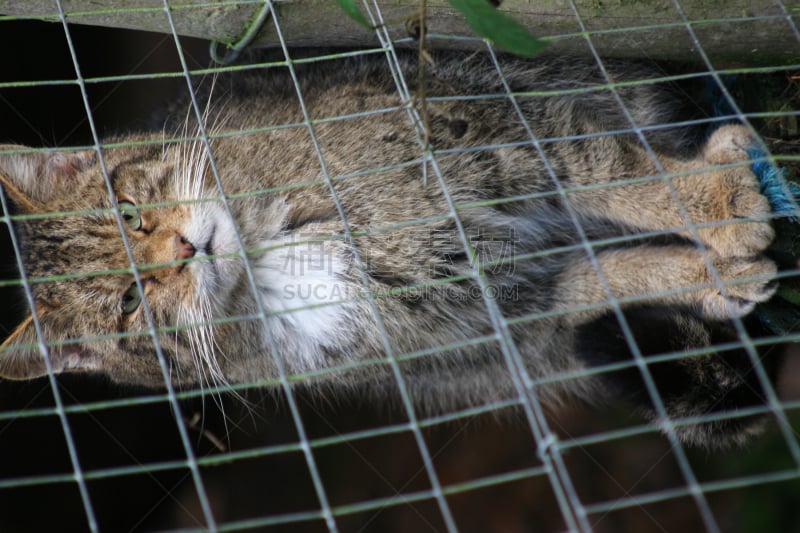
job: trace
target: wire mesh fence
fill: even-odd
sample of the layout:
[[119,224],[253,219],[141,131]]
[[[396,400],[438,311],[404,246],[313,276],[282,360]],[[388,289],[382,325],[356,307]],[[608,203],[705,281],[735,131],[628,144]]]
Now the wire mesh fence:
[[[311,381],[320,374],[347,371],[347,364],[306,373],[282,367],[276,344],[271,346],[278,370],[274,379],[201,390],[173,386],[153,315],[142,332],[157,348],[166,390],[156,392],[118,386],[97,377],[48,373],[37,381],[0,383],[0,493],[0,526],[3,530],[128,531],[176,530],[247,531],[714,531],[793,530],[800,526],[794,502],[800,491],[800,454],[795,413],[800,395],[793,373],[792,327],[766,333],[743,318],[732,320],[736,335],[722,349],[741,349],[750,360],[765,397],[764,404],[676,419],[666,412],[663,394],[651,375],[653,365],[702,355],[704,350],[672,352],[645,360],[624,301],[605,289],[618,331],[633,354],[631,359],[542,377],[530,376],[510,332],[532,317],[507,317],[493,298],[484,298],[493,331],[449,345],[398,353],[383,331],[383,352],[361,365],[387,365],[397,387],[380,408],[350,392],[320,393]],[[370,168],[344,176],[327,172],[325,147],[315,138],[315,126],[396,112],[368,107],[355,114],[312,116],[304,106],[305,90],[294,69],[355,57],[380,57],[392,73],[409,129],[421,138],[418,157],[401,164],[418,168],[428,187],[440,187],[450,210],[436,215],[458,220],[465,207],[452,198],[438,161],[451,153],[426,148],[424,120],[414,102],[413,80],[406,80],[399,56],[417,41],[398,35],[381,2],[363,5],[375,28],[369,45],[346,51],[297,50],[289,46],[281,28],[292,23],[273,3],[262,4],[275,49],[229,66],[209,65],[206,43],[179,36],[174,16],[181,7],[157,3],[128,11],[158,18],[162,35],[68,25],[79,17],[55,1],[47,11],[48,24],[17,15],[2,17],[2,38],[13,57],[0,83],[5,143],[89,149],[99,154],[131,142],[108,137],[109,132],[144,128],[153,111],[180,93],[196,130],[168,141],[198,143],[213,156],[215,139],[288,129],[308,130],[308,157],[317,161],[344,229],[340,238],[352,244],[358,236],[337,199],[336,180],[368,178],[388,169]],[[768,147],[767,160],[791,169],[797,166],[800,46],[798,5],[777,0],[764,13],[710,20],[694,5],[676,0],[659,5],[659,17],[640,19],[634,27],[600,28],[591,16],[604,12],[601,2],[568,2],[570,33],[550,36],[554,42],[566,41],[597,63],[606,81],[584,91],[608,90],[626,113],[629,125],[610,134],[637,136],[657,166],[660,159],[649,146],[654,132],[676,124],[640,126],[619,94],[628,87],[653,83],[652,78],[621,82],[608,73],[606,55],[645,55],[607,46],[609,35],[647,30],[678,32],[692,54],[656,81],[707,82],[719,90],[724,112],[686,121],[712,129],[731,119],[745,123]],[[496,343],[514,387],[508,398],[433,414],[415,408],[404,378],[404,365],[481,343]],[[266,77],[277,67],[287,71],[301,111],[300,121],[242,131],[208,130],[205,102],[195,91],[197,79],[240,70],[263,70]],[[654,422],[620,403],[598,407],[571,404],[552,412],[540,403],[537,392],[545,387],[625,369],[640,371],[657,415]],[[429,33],[429,47],[467,47],[484,53],[502,81],[503,94],[454,96],[441,101],[509,99],[527,133],[517,141],[547,158],[547,148],[566,139],[536,137],[521,110],[530,94],[520,94],[507,77],[502,57],[480,38]],[[3,325],[10,333],[33,302],[32,287],[43,279],[28,277],[13,229],[25,216],[10,215],[8,193],[2,195],[8,233],[4,234]],[[767,415],[770,430],[744,447],[712,453],[681,443],[678,431],[701,423],[734,421],[752,415]],[[724,23],[729,28],[765,28],[783,37],[786,46],[755,66],[736,64],[712,45],[717,37],[707,28]],[[761,361],[766,351],[788,350],[783,376],[774,385]],[[578,245],[598,268],[597,249],[609,244],[582,233]],[[254,314],[230,319],[256,323],[268,330],[271,311],[260,304]],[[458,251],[470,250],[470,234],[457,223],[449,237]],[[140,269],[127,242],[128,265],[139,291],[145,292]],[[549,167],[556,196],[569,197],[556,169]],[[736,92],[727,81],[732,74],[750,85],[750,93]],[[477,266],[473,275],[482,296],[492,291]],[[631,181],[671,180],[663,165],[658,176],[634,176]],[[224,192],[225,180],[211,158],[210,171]],[[213,200],[228,208],[239,197],[223,194]],[[377,318],[381,294],[365,296]],[[785,284],[797,273],[790,267],[778,275]],[[124,18],[127,10],[104,9],[102,13]],[[125,240],[123,213],[115,213],[121,236]],[[489,145],[474,151],[504,150],[509,145]],[[426,221],[405,221],[409,228]]]

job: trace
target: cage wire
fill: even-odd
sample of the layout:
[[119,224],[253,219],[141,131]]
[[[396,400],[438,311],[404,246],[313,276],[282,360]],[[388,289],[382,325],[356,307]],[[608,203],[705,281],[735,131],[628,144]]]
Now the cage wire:
[[[780,399],[759,358],[758,347],[799,339],[793,333],[753,338],[739,319],[733,320],[739,340],[724,347],[745,349],[768,399],[764,406],[682,419],[669,418],[650,371],[651,364],[703,354],[703,350],[644,358],[622,311],[627,301],[615,298],[604,279],[594,250],[609,243],[590,241],[570,204],[569,194],[548,162],[544,145],[569,139],[539,139],[525,123],[528,138],[519,141],[536,149],[547,167],[557,197],[567,206],[586,252],[604,286],[611,307],[634,356],[632,360],[536,379],[528,375],[509,328],[534,317],[507,319],[493,299],[479,265],[473,261],[473,275],[481,289],[494,332],[468,343],[498,342],[517,396],[501,401],[435,416],[421,416],[412,405],[402,371],[403,361],[435,356],[458,346],[443,346],[412,353],[396,353],[383,326],[357,247],[351,248],[383,339],[384,354],[363,364],[389,364],[401,395],[399,413],[374,413],[348,404],[329,406],[293,386],[315,376],[289,374],[282,364],[273,339],[270,347],[281,377],[276,382],[235,385],[214,390],[177,390],[169,383],[169,368],[157,342],[158,329],[145,301],[149,335],[157,349],[165,381],[164,393],[131,394],[78,377],[56,378],[49,366],[47,381],[0,384],[0,446],[6,458],[0,470],[0,526],[3,530],[142,531],[175,529],[197,531],[338,531],[513,531],[706,531],[789,530],[800,526],[794,502],[800,493],[800,447],[792,419],[799,401]],[[57,0],[50,15],[59,21],[47,29],[65,53],[53,71],[26,73],[27,60],[11,70],[21,79],[3,79],[0,98],[15,109],[12,94],[33,93],[54,88],[68,93],[80,134],[68,130],[55,144],[96,150],[110,194],[114,194],[102,154],[115,144],[104,142],[98,119],[103,102],[123,84],[171,83],[189,92],[198,138],[169,139],[173,142],[200,141],[208,153],[221,204],[230,210],[223,180],[214,164],[213,135],[245,135],[249,132],[206,132],[203,103],[193,93],[193,77],[246,68],[286,67],[292,77],[304,121],[280,126],[306,129],[345,230],[343,239],[352,244],[354,238],[332,183],[352,176],[330,175],[314,126],[354,118],[350,116],[310,117],[293,67],[298,64],[369,54],[385,58],[403,103],[415,97],[399,67],[398,48],[414,42],[391,35],[379,1],[364,3],[365,13],[376,29],[374,47],[315,55],[297,54],[281,33],[282,14],[270,0],[262,3],[263,20],[277,35],[280,54],[270,63],[204,67],[192,59],[200,45],[178,35],[169,1],[153,12],[167,21],[171,33],[156,39],[151,51],[122,74],[95,73],[97,48],[77,47],[74,36],[83,32]],[[609,422],[575,411],[575,420],[545,411],[536,394],[539,386],[632,367],[639,369],[658,416],[656,423],[610,408]],[[699,24],[678,0],[669,5],[697,54],[694,72],[634,83],[709,77],[720,90],[730,113],[697,122],[741,121],[763,140],[753,121],[794,121],[799,113],[790,107],[766,112],[745,111],[724,82],[727,75],[787,76],[790,100],[800,64],[727,68],[717,66],[694,29]],[[676,427],[767,413],[773,420],[773,431],[745,449],[711,455],[687,448],[676,436]],[[580,5],[568,2],[580,32],[559,38],[580,40],[606,77],[607,85],[631,123],[627,132],[637,136],[661,174],[637,179],[663,180],[678,201],[670,178],[647,141],[648,128],[638,126],[617,91],[623,85],[610,77],[595,43],[609,32],[593,29]],[[416,128],[420,141],[418,164],[431,187],[440,187],[456,227],[455,241],[469,253],[474,251],[436,159],[441,153],[424,144],[423,120],[415,106],[406,104],[409,128]],[[476,37],[429,34],[429,45],[465,43],[490,55],[506,93],[463,98],[508,98],[523,124],[526,120],[493,47]],[[13,259],[2,288],[21,288],[27,305],[34,306],[29,280],[12,230],[6,248]],[[799,44],[798,5],[776,0],[772,24],[789,29]],[[114,212],[139,290],[142,282],[118,211]],[[138,73],[139,66],[158,55],[171,55],[171,66]],[[258,313],[234,319],[260,321],[267,331],[268,311],[257,297]],[[266,395],[245,408],[223,394]],[[767,161],[798,166],[798,156],[767,153]],[[237,236],[252,291],[256,286],[241,237]],[[510,409],[522,412],[522,423],[495,420]],[[21,111],[14,111],[22,129],[39,130]],[[3,193],[4,222],[13,230],[17,216],[10,216]],[[6,16],[0,22],[7,27],[24,22],[25,17]],[[111,87],[98,103],[91,94],[100,86]],[[281,391],[280,399],[258,391],[265,386]],[[34,315],[43,355],[49,350]],[[97,30],[100,40],[111,37],[110,30]],[[687,229],[698,233],[683,209]],[[225,408],[225,415],[215,414],[214,403]],[[723,291],[724,283],[717,275],[713,282]],[[743,27],[755,17],[741,16]],[[204,398],[222,392],[210,403]]]

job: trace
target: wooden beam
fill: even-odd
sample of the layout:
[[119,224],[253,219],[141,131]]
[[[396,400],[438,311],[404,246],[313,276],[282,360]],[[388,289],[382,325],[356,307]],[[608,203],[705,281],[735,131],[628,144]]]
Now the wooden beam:
[[[600,55],[698,61],[698,42],[716,65],[786,65],[800,63],[800,4],[795,0],[780,3],[773,0],[575,0],[578,12]],[[343,13],[334,0],[287,0],[276,3],[280,27],[289,44],[295,46],[324,46],[365,47],[378,45],[374,31],[360,26]],[[256,0],[169,0],[178,34],[229,43],[235,42],[245,32],[264,3]],[[527,27],[533,34],[551,40],[548,53],[585,55],[590,52],[574,11],[566,0],[504,0],[499,8]],[[162,0],[62,0],[69,23],[170,32]],[[473,35],[461,15],[444,0],[428,0],[428,35]],[[407,37],[406,22],[418,9],[417,0],[379,0],[382,15],[391,34],[395,39]],[[57,21],[58,17],[53,0],[0,0],[0,14]],[[253,46],[276,46],[278,41],[273,20],[268,20],[257,34]],[[442,40],[431,38],[431,46],[456,47],[476,46],[464,40]],[[680,7],[698,39],[693,39],[676,4]]]

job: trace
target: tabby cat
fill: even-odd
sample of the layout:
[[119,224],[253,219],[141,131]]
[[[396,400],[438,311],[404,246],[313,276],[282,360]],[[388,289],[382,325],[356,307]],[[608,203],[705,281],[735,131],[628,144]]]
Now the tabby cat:
[[[763,402],[763,389],[744,350],[702,351],[705,346],[738,339],[731,319],[745,316],[774,293],[776,266],[763,253],[773,238],[768,205],[746,160],[752,136],[744,126],[724,125],[709,135],[687,128],[650,128],[683,120],[687,104],[680,92],[665,83],[623,84],[612,92],[594,63],[582,60],[501,58],[501,72],[483,54],[437,54],[426,75],[426,113],[433,159],[426,162],[412,117],[420,102],[402,99],[384,55],[324,61],[295,66],[309,127],[287,66],[219,76],[213,91],[197,88],[211,142],[208,151],[185,101],[173,101],[155,129],[108,139],[101,151],[36,150],[2,145],[0,179],[13,215],[11,222],[36,309],[5,340],[0,356],[0,376],[28,380],[48,371],[98,373],[118,382],[163,388],[166,375],[177,387],[274,383],[280,372],[303,375],[327,391],[355,391],[386,396],[399,380],[423,412],[437,412],[517,396],[508,364],[520,355],[530,387],[547,406],[556,406],[566,394],[594,401],[624,395],[654,417],[653,399],[633,364],[613,372],[580,372],[603,365],[666,353],[693,353],[647,365],[670,417],[694,416]],[[689,443],[720,446],[742,442],[763,424],[758,419],[734,418],[678,426],[678,435]],[[659,77],[649,66],[609,61],[606,67],[615,83]],[[412,95],[416,90],[416,59],[400,59]],[[38,343],[37,326],[47,344],[48,366]],[[773,378],[779,361],[765,362]]]

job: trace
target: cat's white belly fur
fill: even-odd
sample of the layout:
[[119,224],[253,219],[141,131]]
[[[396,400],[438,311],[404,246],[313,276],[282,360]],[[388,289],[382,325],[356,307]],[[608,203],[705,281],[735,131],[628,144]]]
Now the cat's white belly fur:
[[353,287],[344,281],[340,274],[344,273],[347,267],[336,255],[327,251],[325,243],[308,243],[298,244],[287,238],[283,240],[273,240],[263,243],[262,247],[270,249],[251,263],[263,306],[269,316],[271,333],[280,345],[290,344],[295,353],[289,362],[294,372],[308,371],[324,366],[324,347],[334,348],[337,344],[344,329],[343,325],[349,304],[345,300],[354,298]]

